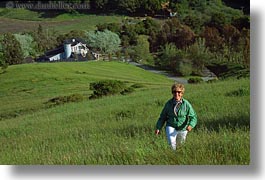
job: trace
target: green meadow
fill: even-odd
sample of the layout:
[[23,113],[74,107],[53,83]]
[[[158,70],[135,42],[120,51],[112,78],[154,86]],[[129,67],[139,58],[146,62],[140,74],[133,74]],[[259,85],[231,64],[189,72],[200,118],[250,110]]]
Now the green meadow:
[[[198,124],[195,129],[188,134],[186,143],[176,151],[172,151],[166,142],[165,131],[159,136],[154,136],[155,124],[166,101],[171,98],[170,87],[174,82],[163,76],[149,72],[129,64],[118,62],[70,62],[66,63],[38,63],[8,66],[7,72],[0,74],[0,81],[1,85],[0,92],[0,164],[11,164],[22,165],[26,164],[65,165],[246,165],[250,164],[250,78],[221,80],[213,83],[187,84],[184,97],[191,102],[198,115]],[[90,83],[108,79],[124,81],[128,87],[137,83],[138,87],[132,93],[125,95],[114,95],[92,100],[88,98],[93,92],[88,88]],[[49,100],[56,97],[73,95],[78,94],[86,98],[76,102],[68,102],[57,105],[49,106]]]
[[9,32],[17,33],[20,32],[25,32],[35,30],[38,28],[39,24],[41,24],[47,32],[50,31],[55,31],[62,34],[68,32],[72,30],[83,30],[87,31],[96,29],[96,25],[107,23],[116,23],[121,22],[127,18],[127,16],[111,15],[106,16],[106,15],[82,14],[71,14],[67,13],[55,14],[50,17],[46,17],[45,13],[34,12],[29,10],[23,9],[10,9],[0,8],[0,18],[1,26],[0,33]]

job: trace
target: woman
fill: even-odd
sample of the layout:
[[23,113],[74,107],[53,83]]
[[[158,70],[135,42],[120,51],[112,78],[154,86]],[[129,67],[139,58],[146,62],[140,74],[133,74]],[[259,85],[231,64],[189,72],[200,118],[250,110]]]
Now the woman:
[[156,135],[160,134],[160,132],[166,121],[166,134],[168,141],[168,142],[172,148],[172,149],[176,150],[177,146],[185,141],[188,132],[189,132],[196,126],[197,122],[197,116],[192,106],[187,100],[183,98],[185,88],[183,84],[173,84],[171,88],[173,98],[167,101],[164,107],[156,124],[156,128],[155,133]]

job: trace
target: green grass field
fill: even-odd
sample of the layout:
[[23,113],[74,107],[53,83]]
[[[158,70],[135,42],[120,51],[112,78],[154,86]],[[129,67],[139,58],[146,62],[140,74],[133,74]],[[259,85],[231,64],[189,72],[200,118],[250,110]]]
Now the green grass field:
[[[171,97],[170,88],[172,81],[161,75],[155,74],[125,63],[115,62],[74,62],[70,63],[40,63],[9,66],[6,73],[0,74],[0,141],[1,145],[0,152],[0,164],[41,164],[102,165],[246,165],[250,164],[250,79],[220,81],[215,83],[206,83],[195,85],[187,84],[185,96],[192,104],[198,115],[198,126],[188,134],[186,143],[176,151],[172,151],[167,144],[164,132],[158,138],[154,134],[154,127],[165,102]],[[122,81],[129,85],[137,83],[143,85],[131,94],[110,96],[94,100],[85,99],[80,102],[67,103],[50,107],[46,103],[49,99],[60,96],[75,94],[81,94],[88,97],[92,92],[89,88],[89,83],[106,79],[113,79]]]
[[0,8],[0,33],[11,32],[15,33],[24,32],[35,30],[38,28],[39,24],[41,24],[45,30],[53,30],[59,33],[66,33],[72,30],[83,30],[87,31],[96,29],[96,25],[101,24],[107,23],[122,22],[127,16],[120,16],[116,15],[110,16],[87,14],[73,14],[65,13],[59,14],[53,17],[42,17],[45,16],[41,13],[36,12],[24,9],[11,9],[13,10],[8,9]]

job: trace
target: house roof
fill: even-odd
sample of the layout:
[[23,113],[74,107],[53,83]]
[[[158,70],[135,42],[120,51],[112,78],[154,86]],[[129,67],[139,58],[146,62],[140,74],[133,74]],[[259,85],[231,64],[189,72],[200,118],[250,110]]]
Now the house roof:
[[55,56],[53,55],[59,54],[64,52],[64,47],[65,46],[61,45],[56,48],[45,52],[45,56],[48,57]]

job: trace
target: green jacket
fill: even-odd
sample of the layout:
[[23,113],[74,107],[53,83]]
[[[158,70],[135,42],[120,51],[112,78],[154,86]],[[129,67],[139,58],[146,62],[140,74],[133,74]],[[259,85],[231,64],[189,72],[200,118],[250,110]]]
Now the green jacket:
[[193,127],[193,128],[196,126],[197,122],[197,116],[192,106],[186,99],[182,98],[182,103],[179,108],[179,110],[176,117],[174,111],[174,107],[176,103],[173,97],[172,99],[168,100],[164,107],[156,124],[156,129],[161,130],[165,123],[166,121],[166,126],[171,126],[175,128],[177,129],[175,130],[186,130],[187,126],[189,125]]

